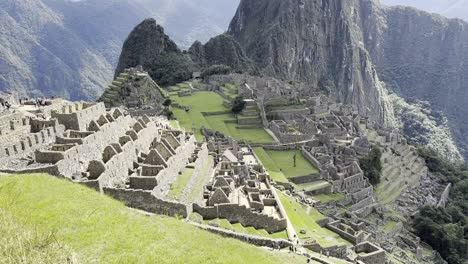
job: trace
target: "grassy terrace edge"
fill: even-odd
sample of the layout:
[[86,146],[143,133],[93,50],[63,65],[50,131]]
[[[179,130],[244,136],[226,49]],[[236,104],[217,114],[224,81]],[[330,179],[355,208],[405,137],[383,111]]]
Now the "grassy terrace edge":
[[46,175],[19,175],[17,176],[0,176],[0,219],[9,225],[3,225],[0,241],[0,262],[57,263],[75,254],[78,263],[251,263],[305,263],[304,257],[276,251],[269,251],[232,239],[222,237],[196,228],[180,220],[161,216],[147,216],[126,207],[121,203],[78,184]]

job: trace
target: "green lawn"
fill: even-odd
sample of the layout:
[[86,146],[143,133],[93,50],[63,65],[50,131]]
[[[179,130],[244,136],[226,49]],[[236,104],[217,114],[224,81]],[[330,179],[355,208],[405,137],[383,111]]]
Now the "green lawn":
[[[271,162],[268,161],[269,165],[265,165],[271,167],[272,170],[277,171],[282,171],[286,178],[292,178],[300,176],[304,176],[316,173],[320,173],[311,163],[307,161],[299,150],[281,151],[273,151],[267,150],[266,153],[270,158]],[[294,167],[293,157],[296,153],[296,167]],[[271,165],[274,164],[274,166]]]
[[[295,199],[280,192],[277,192],[279,196],[281,202],[285,209],[290,221],[300,239],[305,239],[310,238],[314,239],[323,247],[329,247],[335,245],[350,245],[350,243],[343,239],[337,234],[325,228],[320,227],[315,221],[326,218],[321,214],[314,208],[310,207],[307,207],[296,202]],[[299,232],[303,229],[306,230],[306,234],[302,234]]]
[[223,106],[223,98],[217,94],[213,92],[203,91],[198,92],[194,92],[191,96],[180,97],[176,95],[171,96],[171,100],[184,106],[190,106],[190,110],[191,111],[187,112],[182,109],[174,108],[173,106],[172,110],[177,118],[181,126],[188,130],[195,128],[195,134],[198,140],[202,140],[203,138],[199,129],[203,126],[210,128],[210,127],[205,117],[200,113],[205,112],[214,112],[227,111],[228,109]]
[[177,176],[177,180],[171,185],[170,190],[168,194],[168,198],[176,200],[180,200],[181,197],[185,189],[193,174],[194,170],[195,169],[189,168],[185,168],[182,172],[182,174]]
[[177,129],[179,129],[179,125],[178,125],[177,121],[173,120],[170,120],[169,122],[172,128]]
[[208,155],[208,158],[203,165],[203,166],[196,180],[193,184],[189,194],[188,195],[188,202],[194,202],[201,198],[200,196],[205,183],[204,181],[207,177],[207,175],[212,167],[214,162],[212,157]]
[[253,149],[258,158],[268,172],[272,180],[276,182],[287,183],[288,183],[288,181],[285,175],[280,170],[276,165],[274,161],[273,161],[265,150],[261,147],[255,147]]
[[269,251],[232,239],[225,238],[196,228],[177,219],[159,216],[146,216],[126,207],[121,203],[80,185],[46,175],[0,176],[0,215],[2,220],[0,242],[0,263],[65,263],[64,258],[74,252],[78,263],[260,263],[305,263],[305,258],[275,251]]
[[212,116],[203,116],[202,112],[210,113],[211,112],[225,112],[231,110],[223,106],[224,99],[216,93],[207,91],[196,91],[191,96],[179,97],[175,95],[170,96],[172,101],[181,105],[191,107],[189,112],[173,107],[172,110],[177,118],[181,126],[190,131],[193,127],[195,130],[195,135],[198,141],[204,140],[200,130],[202,126],[218,131],[237,140],[258,143],[269,143],[274,141],[272,137],[262,128],[248,129],[241,129],[237,128],[237,124],[228,124],[223,121],[236,120],[236,118],[231,114],[224,114]]

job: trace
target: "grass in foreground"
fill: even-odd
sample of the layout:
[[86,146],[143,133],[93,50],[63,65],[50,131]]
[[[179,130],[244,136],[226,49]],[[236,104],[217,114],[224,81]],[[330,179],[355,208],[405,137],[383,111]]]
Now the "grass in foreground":
[[72,251],[67,247],[62,245],[56,241],[54,231],[40,233],[36,232],[35,227],[27,227],[20,224],[13,218],[13,216],[0,208],[0,263],[67,263],[67,259],[72,255]]
[[189,168],[185,168],[182,172],[182,174],[177,176],[177,180],[171,185],[168,195],[168,198],[176,200],[180,200],[181,197],[185,189],[193,174],[194,170],[195,169]]
[[[318,212],[315,208],[307,207],[296,202],[294,198],[288,196],[280,192],[277,192],[279,196],[281,202],[284,207],[293,226],[296,232],[300,239],[305,239],[310,238],[314,239],[323,247],[328,247],[336,245],[350,245],[350,243],[343,239],[337,234],[325,228],[321,227],[315,222],[326,217]],[[300,232],[302,229],[306,230],[306,234],[301,234]]]
[[[2,225],[6,232],[2,232],[0,240],[24,237],[17,245],[26,244],[26,247],[17,247],[6,252],[2,249],[0,262],[51,263],[62,263],[62,259],[71,252],[76,253],[78,263],[246,263],[306,263],[302,257],[276,252],[271,252],[231,239],[221,237],[196,228],[176,219],[158,216],[145,216],[126,207],[114,200],[85,187],[67,181],[44,175],[0,176],[0,210],[2,216],[6,215],[10,224]],[[38,243],[27,245],[31,240],[28,232],[33,232],[32,237],[40,238]],[[53,243],[40,241],[49,241],[48,234],[53,234]],[[56,246],[65,250],[55,251]],[[36,250],[32,254],[29,250]]]

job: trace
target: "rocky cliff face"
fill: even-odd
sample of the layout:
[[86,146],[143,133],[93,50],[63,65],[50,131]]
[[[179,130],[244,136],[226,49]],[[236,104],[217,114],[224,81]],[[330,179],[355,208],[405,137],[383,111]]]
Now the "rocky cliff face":
[[190,47],[189,52],[192,59],[201,70],[211,65],[226,65],[239,72],[247,72],[254,68],[254,64],[246,55],[240,44],[231,36],[226,34],[222,34],[209,40],[206,44],[202,45],[198,40]]
[[[201,61],[203,65],[228,65],[233,69],[237,71],[245,71],[253,67],[253,63],[246,55],[240,44],[231,36],[226,34],[222,34],[209,40],[203,47],[203,52],[202,50],[203,57]],[[200,57],[200,52],[194,52],[195,58]],[[195,51],[193,47],[197,47],[197,43],[195,43],[190,50]]]
[[320,1],[310,0],[242,0],[236,14],[230,25],[228,32],[243,46],[247,53],[266,74],[289,80],[300,80],[319,87],[328,87],[334,96],[340,101],[353,104],[361,114],[370,116],[376,121],[383,123],[388,118],[381,85],[371,61],[368,53],[363,45],[363,33],[361,29],[361,17],[358,11],[361,3],[357,0]]
[[[289,80],[299,80],[328,90],[340,101],[353,104],[361,114],[367,115],[380,123],[397,124],[414,133],[422,133],[427,140],[414,140],[422,145],[430,142],[434,146],[442,146],[450,143],[452,135],[457,139],[458,147],[464,148],[468,142],[468,124],[466,120],[468,109],[463,104],[468,102],[467,75],[468,24],[460,20],[449,20],[437,15],[402,7],[390,8],[381,6],[378,0],[243,0],[240,5],[230,25],[228,33],[240,43],[249,57],[255,61],[265,74]],[[429,120],[438,127],[434,131],[430,128],[418,129],[418,126],[424,127],[424,120]],[[400,118],[394,114],[411,113],[411,118]],[[421,121],[416,125],[407,124],[417,119]],[[423,104],[425,109],[413,110]],[[441,135],[437,135],[438,131],[446,131]],[[458,155],[455,147],[454,158]]]
[[370,54],[381,79],[386,83],[388,88],[411,103],[416,104],[427,102],[430,115],[437,121],[442,114],[448,120],[447,124],[461,151],[467,154],[468,146],[468,123],[466,118],[468,111],[466,105],[468,98],[468,23],[458,19],[448,19],[411,8],[403,7],[394,7],[382,8],[375,5],[368,5],[360,11],[373,16],[364,27],[366,33],[365,45]]

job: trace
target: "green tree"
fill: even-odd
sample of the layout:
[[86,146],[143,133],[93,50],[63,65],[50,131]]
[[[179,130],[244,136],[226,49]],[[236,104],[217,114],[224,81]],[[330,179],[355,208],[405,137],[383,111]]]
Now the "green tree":
[[245,109],[246,103],[243,97],[242,96],[238,96],[234,99],[232,109],[233,114],[238,114],[242,112]]
[[466,164],[459,164],[448,161],[432,149],[424,148],[419,148],[418,152],[421,157],[424,158],[431,174],[435,175],[441,182],[446,184],[451,183],[453,184],[448,203],[446,208],[431,206],[427,206],[421,209],[415,217],[413,223],[413,227],[417,235],[425,242],[432,246],[447,262],[455,264],[465,264],[468,257],[468,216],[468,176]]
[[359,160],[360,164],[361,167],[364,172],[364,176],[368,178],[370,183],[373,185],[377,185],[381,180],[382,168],[381,159],[382,153],[379,147],[373,145],[371,150],[367,156]]
[[169,120],[173,120],[174,118],[174,113],[170,110],[166,108],[165,110],[164,108],[163,115],[166,116]]
[[167,108],[172,104],[172,100],[169,98],[165,99],[165,101],[163,103],[163,105],[166,109]]
[[190,79],[194,70],[194,65],[189,56],[184,54],[176,53],[167,53],[162,55],[153,61],[146,65],[143,65],[145,69],[147,69],[150,75],[159,85],[164,86],[169,86],[174,85],[178,83],[186,81]]

